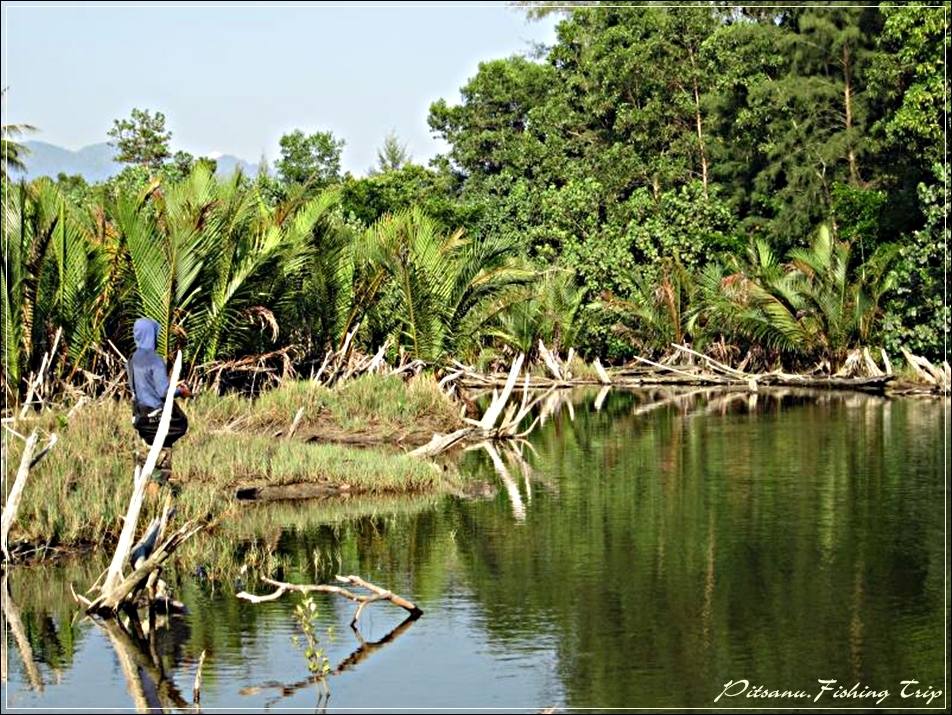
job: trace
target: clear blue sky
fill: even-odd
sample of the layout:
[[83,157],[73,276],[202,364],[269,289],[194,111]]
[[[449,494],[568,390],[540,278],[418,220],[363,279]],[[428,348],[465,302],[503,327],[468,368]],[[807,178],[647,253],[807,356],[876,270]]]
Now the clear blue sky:
[[263,151],[272,162],[278,154],[278,138],[290,129],[329,130],[347,141],[343,156],[344,169],[362,175],[375,161],[377,149],[392,128],[407,145],[415,160],[424,162],[445,147],[431,135],[426,120],[429,104],[440,97],[458,103],[460,87],[476,73],[479,62],[529,51],[533,42],[552,43],[557,17],[528,22],[523,11],[500,3],[462,6],[434,4],[298,5],[227,4],[205,6],[59,3],[55,5],[3,2],[3,40],[2,85],[9,88],[3,102],[3,123],[29,122],[41,130],[30,138],[74,149],[104,141],[114,118],[127,116],[133,107],[163,111],[173,135],[173,147],[197,154],[230,153],[256,163]]

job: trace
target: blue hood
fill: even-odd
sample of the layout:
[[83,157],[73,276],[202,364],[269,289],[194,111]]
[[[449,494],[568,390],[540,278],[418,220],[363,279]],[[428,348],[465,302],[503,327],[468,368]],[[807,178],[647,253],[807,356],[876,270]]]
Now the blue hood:
[[133,328],[133,334],[136,346],[138,349],[155,351],[160,328],[159,324],[155,320],[148,318],[140,318],[135,321]]

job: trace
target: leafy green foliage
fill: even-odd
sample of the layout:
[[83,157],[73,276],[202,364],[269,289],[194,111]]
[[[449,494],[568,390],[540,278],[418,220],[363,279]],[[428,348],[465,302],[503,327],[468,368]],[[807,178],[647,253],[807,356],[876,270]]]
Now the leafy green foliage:
[[108,278],[106,251],[93,240],[88,218],[68,203],[52,182],[44,178],[31,185],[8,186],[5,191],[3,213],[3,243],[4,269],[2,277],[3,349],[4,384],[8,393],[15,397],[27,372],[38,367],[43,353],[50,349],[57,327],[63,330],[62,343],[75,365],[103,339],[105,312],[102,300]]
[[312,597],[305,595],[295,607],[293,614],[297,625],[302,634],[303,642],[299,641],[297,637],[293,637],[295,644],[302,648],[309,672],[313,675],[318,676],[326,689],[324,678],[330,671],[330,664],[317,635],[317,606]]
[[913,232],[900,246],[895,289],[887,300],[884,327],[887,346],[894,351],[904,346],[916,353],[936,357],[944,355],[948,345],[950,326],[947,274],[949,263],[950,234],[947,222],[949,213],[949,195],[946,189],[948,169],[936,164],[936,176],[933,184],[920,183],[919,195],[926,217],[925,227]]
[[[394,134],[387,136],[374,169],[366,177],[340,176],[341,141],[328,132],[286,134],[273,176],[262,159],[259,176],[216,179],[214,162],[171,150],[164,115],[136,109],[109,132],[129,167],[96,187],[71,177],[17,186],[4,179],[4,384],[11,395],[17,393],[61,326],[65,336],[59,361],[75,371],[90,367],[104,338],[129,348],[128,327],[139,312],[159,320],[163,353],[182,347],[192,367],[288,347],[300,361],[313,361],[359,326],[355,345],[375,350],[389,337],[391,347],[434,362],[450,357],[489,359],[503,351],[531,350],[538,340],[612,360],[661,351],[672,341],[689,340],[700,346],[726,340],[791,363],[838,362],[849,347],[876,341],[938,358],[948,338],[949,310],[943,299],[948,252],[943,127],[947,15],[926,5],[671,6],[636,3],[566,7],[553,44],[532,54],[485,61],[461,89],[460,104],[439,100],[430,107],[429,125],[450,147],[426,167],[414,163]],[[14,162],[23,158],[12,127],[4,127],[4,150]]]
[[719,333],[808,359],[826,359],[835,370],[844,359],[849,348],[870,343],[881,311],[882,298],[895,284],[894,266],[899,247],[885,244],[855,270],[850,269],[852,244],[834,240],[829,227],[821,225],[809,247],[790,250],[787,265],[780,262],[768,244],[758,240],[751,246],[746,263],[738,265],[730,274],[713,264],[702,276],[697,312]]
[[281,137],[280,142],[281,157],[276,163],[277,170],[283,181],[290,184],[306,184],[319,189],[337,180],[340,173],[340,157],[345,141],[336,139],[330,131],[321,131],[308,135],[299,129]]
[[[21,171],[25,170],[24,158],[30,151],[15,139],[23,134],[35,131],[36,127],[26,124],[4,124],[0,129],[0,178],[7,179],[10,169]],[[6,94],[7,88],[3,88],[2,95]]]
[[164,113],[157,112],[153,115],[150,111],[134,108],[129,119],[117,119],[108,133],[112,140],[111,144],[117,149],[116,160],[123,163],[136,164],[157,169],[171,155],[169,145],[172,134],[166,129]]
[[498,238],[478,240],[464,238],[461,230],[449,235],[443,234],[438,224],[417,209],[382,217],[364,234],[356,249],[361,271],[374,276],[377,283],[385,274],[391,282],[396,297],[395,314],[391,317],[399,327],[393,336],[398,344],[406,344],[413,356],[429,360],[464,353],[478,345],[481,336],[496,317],[521,296],[514,289],[531,281],[535,274],[514,260],[514,244]]

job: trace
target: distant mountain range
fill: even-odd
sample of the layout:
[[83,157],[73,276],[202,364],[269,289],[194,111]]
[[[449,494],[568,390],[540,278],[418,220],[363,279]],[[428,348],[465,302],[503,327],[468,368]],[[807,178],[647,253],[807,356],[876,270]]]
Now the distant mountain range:
[[[88,183],[96,183],[107,179],[119,173],[125,165],[113,161],[115,149],[107,143],[93,144],[74,151],[41,141],[25,141],[24,145],[29,151],[24,160],[27,169],[24,177],[30,180],[43,176],[55,177],[62,172],[68,175],[81,175]],[[225,154],[215,157],[217,163],[217,175],[231,175],[238,167],[247,174],[253,175],[257,173],[258,166],[233,155]]]

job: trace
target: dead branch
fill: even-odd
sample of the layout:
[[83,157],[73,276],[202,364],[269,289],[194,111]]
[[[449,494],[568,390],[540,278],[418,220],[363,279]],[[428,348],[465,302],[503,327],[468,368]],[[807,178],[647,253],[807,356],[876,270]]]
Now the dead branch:
[[597,356],[593,361],[593,366],[595,370],[598,375],[600,382],[605,385],[610,385],[612,382],[610,377],[598,358]]
[[119,584],[122,579],[122,571],[131,551],[147,483],[157,462],[170,426],[174,397],[182,364],[182,356],[179,350],[174,363],[159,425],[143,468],[136,466],[134,474],[133,491],[113,558],[101,589],[107,598]]
[[41,395],[47,369],[51,366],[55,356],[62,333],[62,327],[59,327],[56,332],[51,350],[44,353],[40,367],[35,378],[31,375],[28,384],[28,390],[19,415],[21,419],[25,416],[33,401],[34,393],[39,401],[43,402]]
[[4,558],[8,561],[12,560],[11,554],[8,547],[8,539],[9,533],[16,518],[23,492],[31,469],[41,461],[57,442],[57,435],[51,435],[47,444],[41,452],[34,457],[34,452],[39,439],[38,431],[34,429],[26,440],[17,473],[3,509],[2,520],[0,520],[0,549]]
[[107,591],[103,585],[103,594],[98,598],[87,608],[87,612],[91,614],[95,613],[101,615],[114,615],[121,605],[126,602],[133,602],[136,596],[143,588],[149,575],[158,568],[172,555],[179,545],[203,528],[187,522],[172,534],[145,560],[127,577]]
[[557,357],[547,349],[542,340],[540,339],[538,343],[539,352],[546,366],[557,381],[561,381],[564,379],[560,365]]
[[304,411],[304,407],[300,407],[297,411],[294,417],[285,439],[290,440],[293,436],[296,430],[303,415]]
[[884,363],[885,372],[888,376],[893,374],[892,366],[887,353],[884,348],[880,348],[882,358]]
[[312,585],[308,584],[295,584],[263,578],[264,582],[276,587],[275,591],[270,594],[259,596],[243,591],[236,594],[238,598],[254,603],[273,601],[290,591],[306,594],[316,592],[336,594],[359,604],[349,626],[356,631],[360,614],[365,606],[380,600],[387,600],[409,612],[411,617],[415,619],[422,615],[423,611],[410,601],[392,592],[381,588],[357,576],[337,576],[336,578],[339,582],[369,590],[373,595],[358,594],[340,586],[325,584]]
[[521,352],[514,360],[501,391],[494,389],[490,403],[480,420],[475,420],[463,417],[463,421],[470,425],[445,435],[437,433],[428,443],[410,452],[411,457],[431,457],[446,451],[464,441],[481,442],[486,440],[520,438],[529,433],[539,421],[538,416],[525,431],[519,432],[520,425],[538,404],[552,394],[557,386],[550,387],[549,391],[534,399],[530,399],[530,375],[526,373],[521,392],[521,399],[518,403],[510,401],[518,381],[525,357]]

